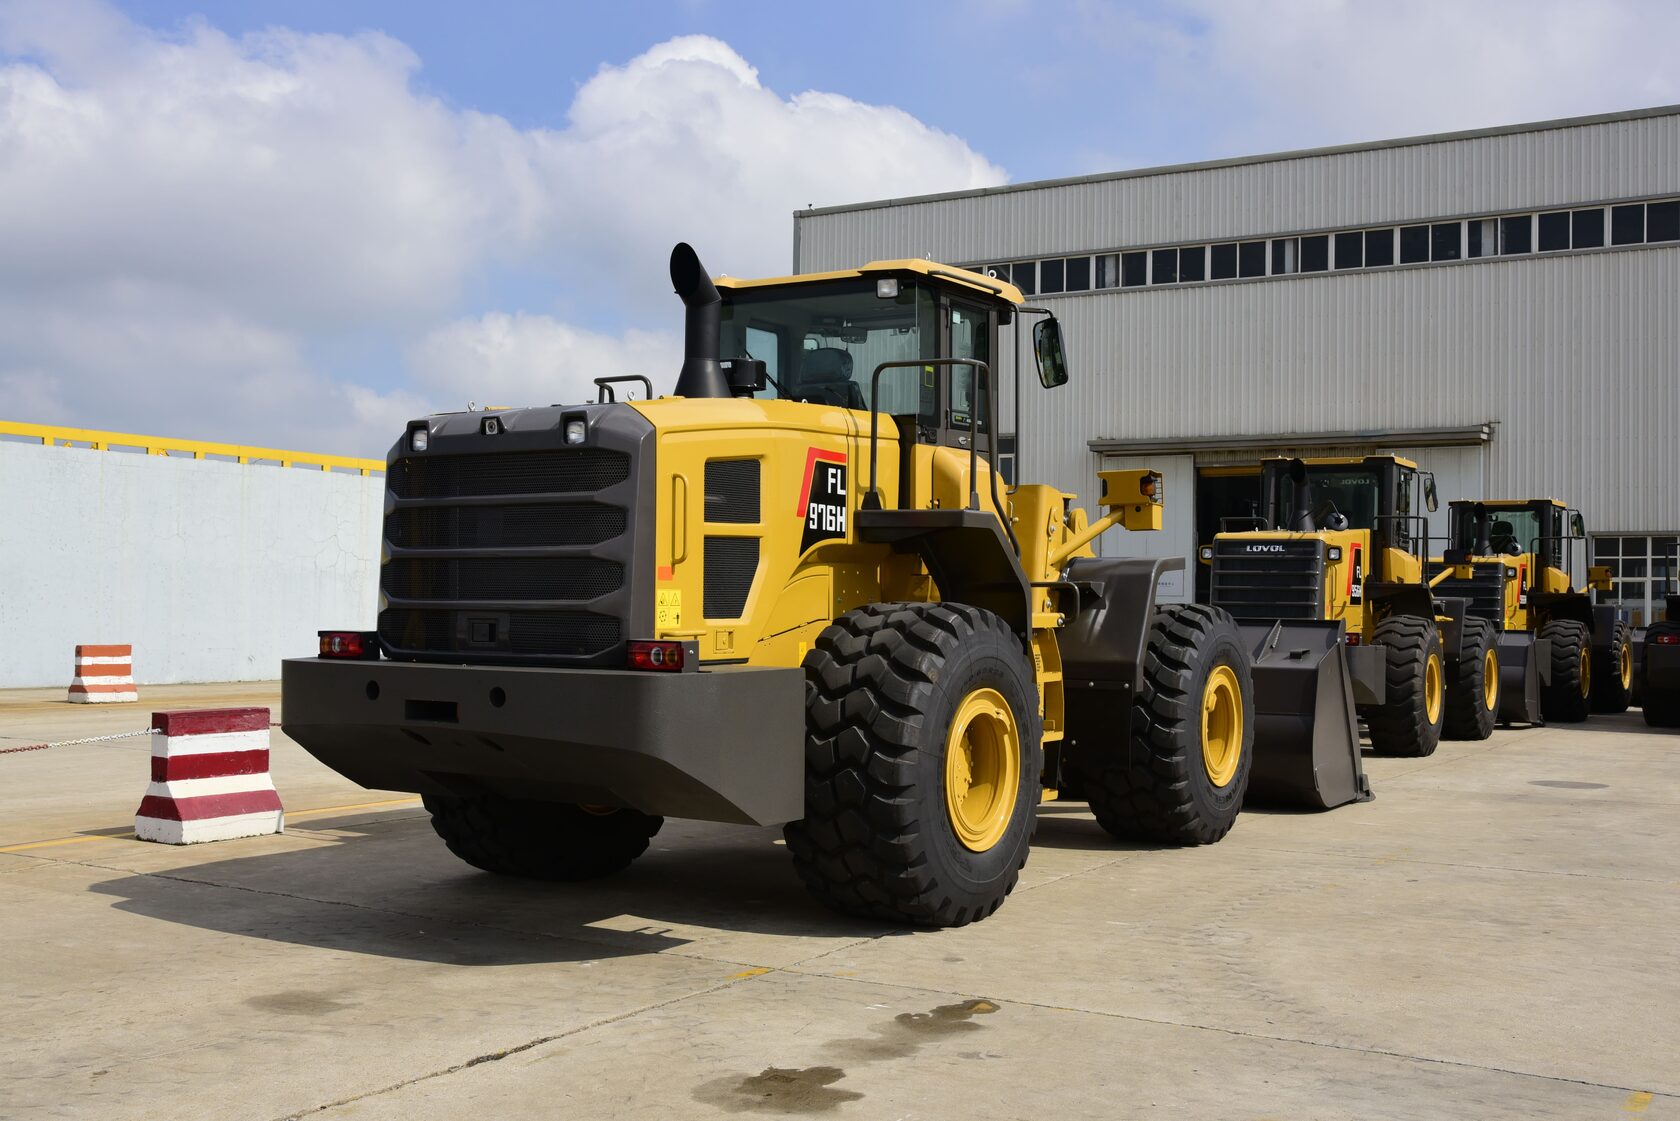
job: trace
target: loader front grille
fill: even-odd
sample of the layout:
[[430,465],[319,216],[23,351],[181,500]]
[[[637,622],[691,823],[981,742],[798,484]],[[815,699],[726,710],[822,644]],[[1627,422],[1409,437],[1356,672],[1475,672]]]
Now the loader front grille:
[[[1503,562],[1491,563],[1474,563],[1472,579],[1466,581],[1451,576],[1436,586],[1435,593],[1438,597],[1462,598],[1466,600],[1466,611],[1469,616],[1487,619],[1502,630],[1504,622],[1505,583],[1507,578],[1514,578],[1514,572],[1508,577],[1507,567]],[[1442,567],[1436,566],[1432,571],[1432,575],[1440,573]]]
[[1315,539],[1252,541],[1240,539],[1215,538],[1210,587],[1210,604],[1224,609],[1237,619],[1320,619],[1324,616],[1325,556],[1323,541]]
[[[378,630],[384,655],[401,660],[622,667],[628,638],[652,634],[653,428],[628,405],[609,405],[521,410],[501,414],[496,431],[487,431],[475,414],[456,414],[432,422],[428,452],[400,445],[389,466]],[[562,437],[566,420],[587,419],[588,446],[568,446]]]

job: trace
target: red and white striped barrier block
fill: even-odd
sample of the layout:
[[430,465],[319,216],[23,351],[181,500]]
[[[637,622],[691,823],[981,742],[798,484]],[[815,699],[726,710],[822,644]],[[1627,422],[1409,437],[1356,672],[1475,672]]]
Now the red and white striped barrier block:
[[138,693],[133,677],[131,645],[78,645],[75,649],[75,668],[73,680],[69,688],[68,700],[73,703],[109,703],[138,701]]
[[283,808],[269,773],[269,709],[263,708],[153,712],[151,783],[136,815],[135,830],[138,839],[173,844],[186,844],[284,832]]

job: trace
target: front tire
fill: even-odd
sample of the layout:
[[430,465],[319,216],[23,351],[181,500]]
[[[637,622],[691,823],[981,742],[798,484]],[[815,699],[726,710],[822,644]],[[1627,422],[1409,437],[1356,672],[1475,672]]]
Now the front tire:
[[1015,886],[1035,828],[1042,767],[1041,726],[1033,664],[1009,626],[991,612],[955,603],[901,603],[866,606],[849,612],[823,631],[805,661],[807,710],[805,818],[784,828],[799,877],[820,900],[844,913],[923,926],[960,926],[992,914]]
[[553,881],[578,881],[619,873],[645,851],[664,820],[630,809],[525,801],[487,793],[463,797],[426,795],[423,799],[434,829],[456,856],[476,868],[499,874]]
[[1584,624],[1573,620],[1554,620],[1541,627],[1538,637],[1551,640],[1552,662],[1551,684],[1542,693],[1542,711],[1546,722],[1577,723],[1586,720],[1589,714],[1592,688],[1592,654],[1588,629]]
[[1462,621],[1461,656],[1448,683],[1443,734],[1446,739],[1476,741],[1488,739],[1494,729],[1500,704],[1500,675],[1495,631],[1492,623],[1484,618],[1468,617]]
[[1443,649],[1439,632],[1433,620],[1414,616],[1394,615],[1382,620],[1373,631],[1372,641],[1386,651],[1386,703],[1360,710],[1369,727],[1373,751],[1384,756],[1427,757],[1436,751],[1444,723],[1446,682]]
[[1608,648],[1595,652],[1591,691],[1591,712],[1609,714],[1625,712],[1631,703],[1633,678],[1632,639],[1632,627],[1627,621],[1618,621],[1615,625]]
[[1232,828],[1245,796],[1252,765],[1254,717],[1252,671],[1239,632],[1226,611],[1203,605],[1163,605],[1155,609],[1144,656],[1144,686],[1132,707],[1130,728],[1115,729],[1108,741],[1087,742],[1074,762],[1078,785],[1099,824],[1115,837],[1181,845],[1217,843]]

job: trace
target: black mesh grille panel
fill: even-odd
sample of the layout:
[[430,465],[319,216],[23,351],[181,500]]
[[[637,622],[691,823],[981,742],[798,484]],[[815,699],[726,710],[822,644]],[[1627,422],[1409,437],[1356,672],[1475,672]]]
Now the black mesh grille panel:
[[1267,541],[1261,542],[1215,539],[1210,601],[1240,619],[1317,619],[1323,616],[1324,588],[1324,556],[1322,543],[1317,540]]
[[623,481],[629,477],[630,457],[624,453],[600,448],[583,448],[468,455],[438,455],[401,459],[392,464],[387,477],[392,492],[401,498],[469,497],[553,493],[590,493]]
[[[1503,626],[1504,618],[1504,594],[1506,565],[1502,563],[1482,563],[1474,566],[1472,579],[1467,581],[1449,577],[1436,587],[1437,596],[1467,599],[1467,613],[1471,616],[1487,619]],[[1441,568],[1437,567],[1433,571],[1438,574]]]
[[[496,618],[506,629],[505,637],[498,629],[496,649],[487,651],[542,657],[575,657],[596,654],[613,647],[622,637],[619,619],[591,612],[570,610],[545,612],[512,612]],[[422,653],[452,653],[471,649],[471,612],[390,608],[379,615],[380,640],[390,646]]]
[[395,558],[385,566],[384,589],[392,598],[465,601],[590,600],[616,590],[623,582],[622,566],[612,561],[586,557],[479,557],[471,558]]
[[742,615],[758,566],[760,543],[757,537],[717,537],[707,536],[704,542],[704,570],[703,615],[709,619],[735,619]]
[[710,460],[705,464],[705,522],[725,524],[754,524],[760,520],[760,461],[756,459]]
[[387,538],[393,545],[405,548],[459,548],[557,546],[585,546],[598,544],[624,533],[628,519],[625,509],[593,503],[504,506],[452,506],[398,509],[386,521]]

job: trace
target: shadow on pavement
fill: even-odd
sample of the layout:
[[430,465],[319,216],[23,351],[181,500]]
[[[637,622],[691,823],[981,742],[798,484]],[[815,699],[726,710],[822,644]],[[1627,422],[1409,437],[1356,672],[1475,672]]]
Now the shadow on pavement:
[[[347,952],[460,965],[497,965],[590,960],[658,952],[731,934],[850,941],[899,931],[827,911],[804,891],[773,831],[733,829],[686,822],[669,822],[650,851],[619,876],[582,883],[550,883],[495,876],[463,864],[448,852],[422,816],[348,826],[308,847],[218,860],[160,872],[136,874],[95,884],[89,890],[114,897],[121,911],[214,931]],[[287,840],[303,837],[325,825],[314,822]]]

